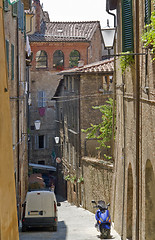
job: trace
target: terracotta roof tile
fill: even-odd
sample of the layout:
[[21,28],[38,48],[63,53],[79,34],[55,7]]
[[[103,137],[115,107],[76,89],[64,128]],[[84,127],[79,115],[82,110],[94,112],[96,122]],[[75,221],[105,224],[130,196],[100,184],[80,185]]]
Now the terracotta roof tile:
[[31,42],[37,42],[56,41],[90,41],[97,27],[100,27],[100,25],[99,21],[90,21],[88,22],[43,22],[41,26],[41,32],[39,33],[35,33],[31,35],[29,35],[29,38]]
[[112,58],[110,59],[101,61],[93,63],[86,65],[85,65],[82,67],[78,67],[71,69],[62,71],[57,74],[63,75],[67,75],[68,73],[68,75],[76,73],[76,74],[81,73],[113,73],[114,69],[114,58]]

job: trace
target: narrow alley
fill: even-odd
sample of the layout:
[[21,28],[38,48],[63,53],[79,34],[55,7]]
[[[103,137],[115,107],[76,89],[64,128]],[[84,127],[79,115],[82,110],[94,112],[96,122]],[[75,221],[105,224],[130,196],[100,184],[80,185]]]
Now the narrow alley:
[[[58,209],[58,231],[56,232],[50,232],[49,230],[43,229],[42,230],[38,229],[30,229],[30,231],[26,232],[20,232],[20,240],[40,240],[44,239],[53,240],[94,240],[100,239],[100,234],[96,229],[94,226],[95,224],[95,218],[94,214],[84,209],[79,207],[79,208],[74,205],[72,205],[66,201],[61,201],[61,205]],[[111,239],[115,239],[120,240],[120,236],[116,233],[114,229],[112,227],[111,234]]]

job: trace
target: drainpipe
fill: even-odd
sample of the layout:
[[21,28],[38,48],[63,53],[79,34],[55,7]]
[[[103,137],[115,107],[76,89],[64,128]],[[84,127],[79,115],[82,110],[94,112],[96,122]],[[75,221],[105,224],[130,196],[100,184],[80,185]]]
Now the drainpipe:
[[116,27],[116,15],[115,14],[110,12],[108,7],[106,7],[106,12],[114,17],[114,27]]
[[[136,54],[135,58],[136,60],[136,240],[139,240],[139,202],[139,171],[140,167],[139,158],[139,151],[140,147],[139,145],[140,135],[139,137],[140,131],[140,70],[139,65],[140,67],[140,61],[139,56],[140,55]],[[139,0],[137,0],[135,4],[136,10],[136,40],[137,38],[136,45],[136,53],[138,53],[139,53],[139,39],[140,41],[139,34]]]
[[126,150],[126,134],[125,130],[126,128],[125,113],[125,102],[124,98],[125,92],[125,79],[124,79],[125,77],[123,73],[122,77],[123,93],[123,117],[124,133],[124,145],[122,150],[123,166],[123,198],[122,213],[122,222],[121,237],[122,240],[124,239],[124,224],[125,218],[124,220],[125,204],[125,186],[126,170],[126,154],[125,156]]

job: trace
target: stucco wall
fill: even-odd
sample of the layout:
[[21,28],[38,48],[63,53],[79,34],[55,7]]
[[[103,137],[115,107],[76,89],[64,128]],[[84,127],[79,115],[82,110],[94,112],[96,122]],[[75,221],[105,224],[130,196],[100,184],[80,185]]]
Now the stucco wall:
[[[15,185],[14,172],[13,154],[12,145],[12,135],[11,116],[8,87],[7,77],[6,54],[5,43],[3,23],[2,8],[0,8],[0,41],[1,45],[0,64],[1,79],[0,84],[0,99],[1,103],[0,108],[1,115],[0,120],[0,154],[1,152],[0,159],[0,239],[2,240],[11,239],[9,240],[19,239],[18,230],[16,199]],[[0,0],[0,6],[2,6],[2,0]]]

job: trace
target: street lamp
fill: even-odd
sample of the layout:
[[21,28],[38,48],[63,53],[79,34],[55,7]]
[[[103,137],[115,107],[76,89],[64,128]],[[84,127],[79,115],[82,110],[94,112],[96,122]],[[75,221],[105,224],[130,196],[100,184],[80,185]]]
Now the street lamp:
[[59,137],[54,137],[56,145],[57,144],[59,143]]
[[106,49],[108,50],[108,55],[110,55],[110,50],[113,48],[114,44],[115,35],[116,31],[116,28],[111,28],[109,25],[109,20],[107,20],[107,27],[101,30],[102,32],[103,39],[105,48]]

